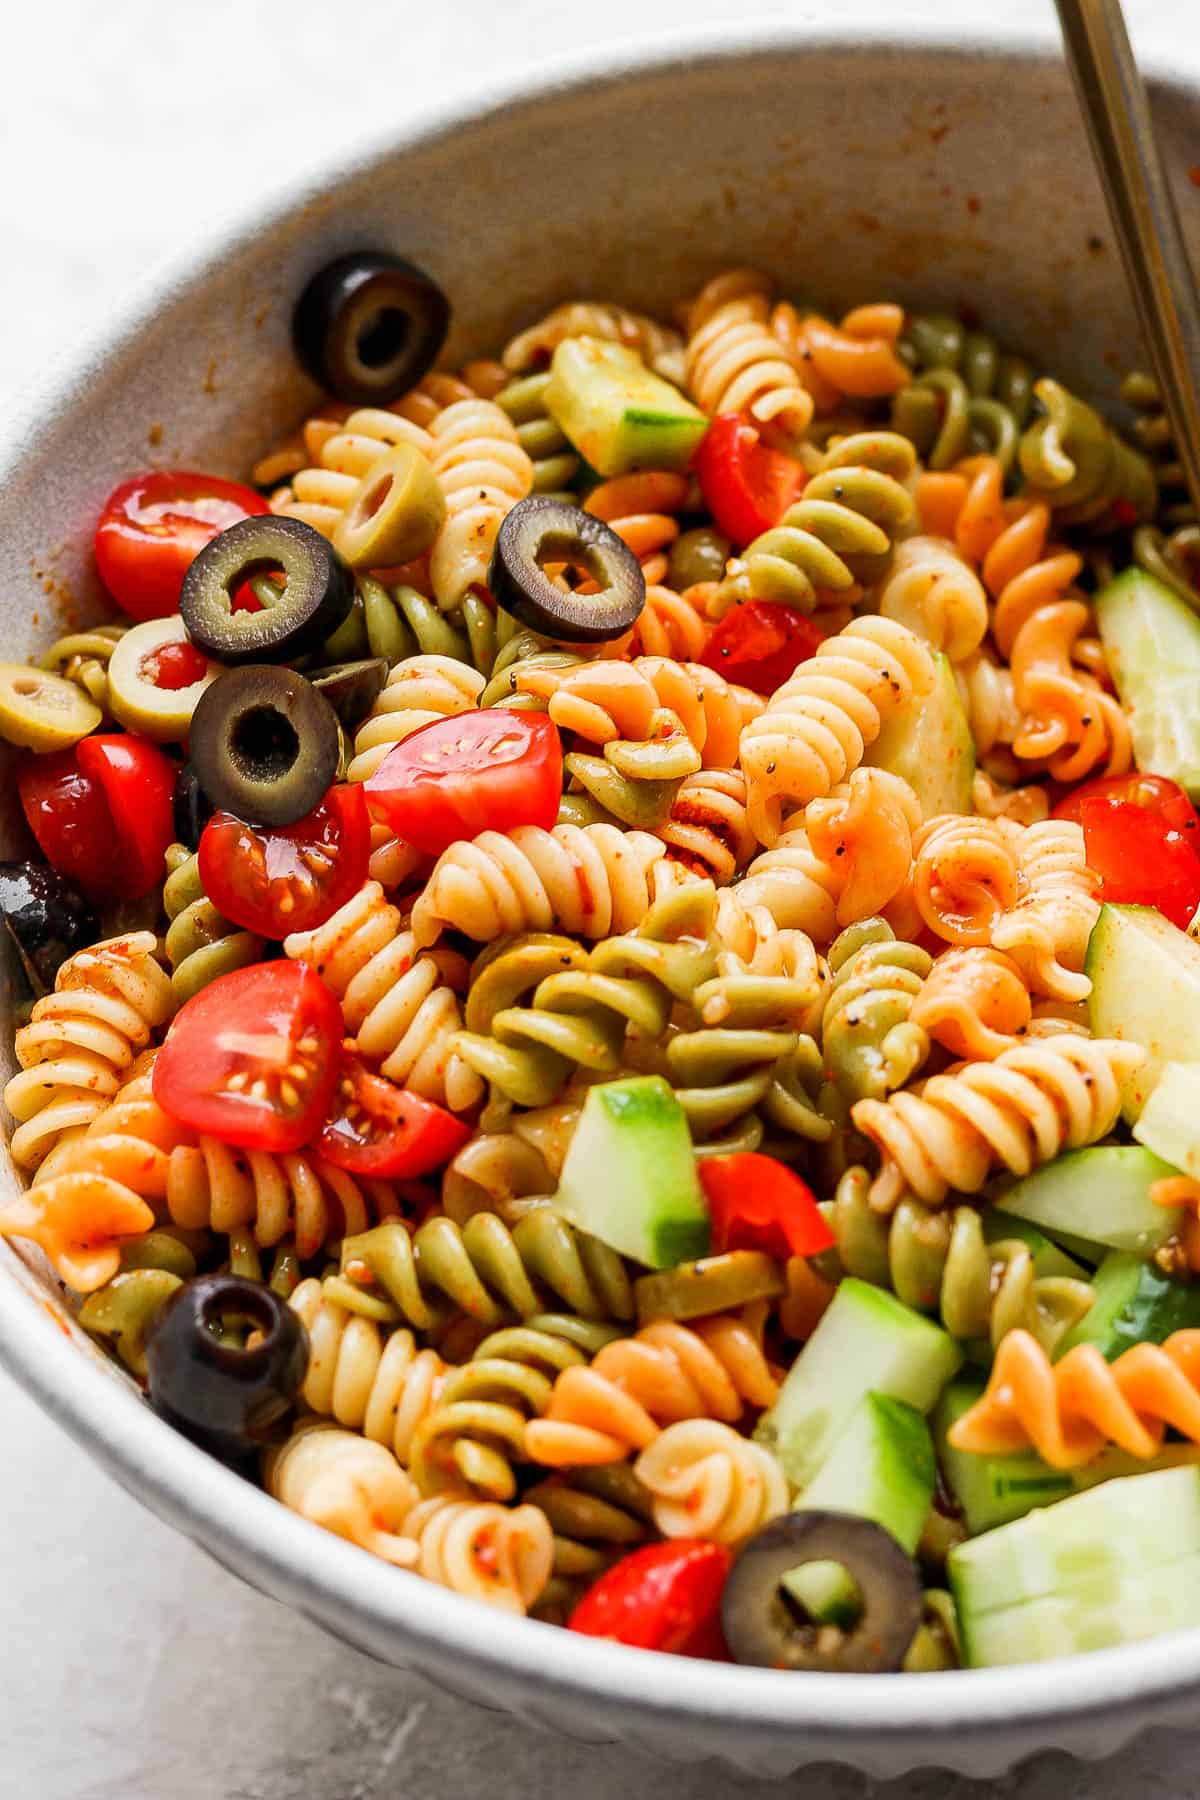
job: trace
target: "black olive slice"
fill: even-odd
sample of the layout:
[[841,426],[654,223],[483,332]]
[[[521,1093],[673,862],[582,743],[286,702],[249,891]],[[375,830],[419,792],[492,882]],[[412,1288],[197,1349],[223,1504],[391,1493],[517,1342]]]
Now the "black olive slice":
[[191,763],[185,763],[177,774],[173,800],[173,824],[176,840],[190,851],[198,850],[201,834],[215,808],[206,794]]
[[[496,603],[535,630],[565,641],[599,642],[623,635],[636,621],[645,603],[645,580],[638,559],[608,524],[576,507],[550,496],[536,495],[518,503],[505,517],[496,539],[488,583]],[[545,564],[563,564],[586,570],[601,591],[585,594],[559,589],[545,573]]]
[[250,665],[226,671],[204,691],[193,715],[190,742],[191,761],[203,789],[213,805],[255,825],[286,826],[315,808],[337,776],[339,755],[338,718],[329,703],[299,672],[267,665]]
[[333,260],[309,280],[294,311],[293,343],[299,361],[310,376],[338,400],[356,405],[384,405],[415,385],[433,365],[445,340],[451,316],[450,303],[441,288],[417,265],[386,252],[359,250]]
[[[781,1669],[857,1673],[898,1670],[922,1617],[922,1589],[916,1566],[890,1534],[872,1521],[843,1513],[813,1510],[794,1512],[771,1522],[744,1545],[727,1579],[721,1601],[722,1628],[729,1647],[737,1662]],[[862,1609],[855,1624],[845,1629],[806,1621],[780,1588],[782,1578],[805,1563],[840,1563],[858,1587]]]
[[0,917],[16,949],[35,994],[40,996],[53,989],[58,968],[70,955],[95,940],[100,933],[96,916],[82,893],[57,872],[41,865],[27,862],[0,862]]
[[[298,519],[261,514],[242,519],[209,541],[198,553],[185,573],[179,605],[189,638],[205,653],[223,664],[293,660],[316,648],[346,620],[353,602],[354,582],[350,569],[323,535]],[[284,584],[258,583],[255,594],[266,602],[259,611],[233,610],[233,597],[249,578],[282,569]]]
[[[308,1337],[300,1316],[265,1284],[229,1274],[211,1274],[182,1283],[159,1310],[146,1338],[146,1365],[150,1399],[156,1411],[189,1436],[221,1456],[240,1455],[264,1443],[291,1409],[308,1370]],[[248,1322],[256,1334],[252,1347],[242,1347],[220,1328]]]
[[333,708],[343,726],[352,729],[366,718],[387,681],[390,666],[385,658],[381,657],[347,662],[309,671],[308,679]]

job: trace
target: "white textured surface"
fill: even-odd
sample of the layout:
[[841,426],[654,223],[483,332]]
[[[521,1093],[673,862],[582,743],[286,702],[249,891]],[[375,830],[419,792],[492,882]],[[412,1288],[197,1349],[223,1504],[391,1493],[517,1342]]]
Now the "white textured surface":
[[[235,1582],[122,1495],[0,1376],[0,1800],[437,1800],[479,1789],[500,1797],[575,1795],[585,1800],[662,1785],[674,1800],[770,1795],[775,1788],[688,1769],[668,1772],[632,1754],[559,1743],[435,1693],[417,1678],[380,1668]],[[68,0],[17,7],[5,9],[5,99],[0,115],[0,233],[0,397],[11,391],[159,256],[195,241],[226,210],[357,136],[402,117],[407,98],[570,48],[629,40],[638,31],[731,17],[728,0],[612,0],[597,13],[553,0],[364,0],[340,10],[308,0]],[[1113,1800],[1151,1786],[1166,1800],[1194,1794],[1198,1736],[1146,1742],[1097,1770],[1050,1757],[995,1787],[1036,1800],[1083,1792]],[[1127,8],[1141,47],[1168,56],[1173,33],[1194,15],[1195,0],[1129,0]],[[904,16],[950,29],[965,0],[858,0],[855,19]],[[815,1770],[800,1778],[810,1800],[863,1795],[874,1785],[849,1772]],[[969,1784],[933,1774],[895,1784],[894,1794],[947,1800]],[[1052,31],[1050,0],[1005,0],[1006,23]],[[842,10],[831,1],[792,7],[790,17],[835,20]],[[778,17],[782,9],[743,4],[740,17]]]

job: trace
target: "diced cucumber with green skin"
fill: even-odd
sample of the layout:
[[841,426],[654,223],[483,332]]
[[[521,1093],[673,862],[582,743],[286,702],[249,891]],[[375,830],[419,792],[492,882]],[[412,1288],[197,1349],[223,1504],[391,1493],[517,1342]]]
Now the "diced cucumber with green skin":
[[646,368],[639,355],[624,346],[586,337],[566,339],[555,350],[544,398],[548,410],[572,444],[598,474],[607,477],[647,468],[685,471],[708,426],[708,418],[673,385]]
[[1131,568],[1111,582],[1095,599],[1094,611],[1117,691],[1129,718],[1137,766],[1141,771],[1170,777],[1185,787],[1193,799],[1200,797],[1200,707],[1197,703],[1197,685],[1200,680],[1200,618],[1169,587],[1141,569]]
[[[1034,1272],[1039,1277],[1061,1277],[1080,1280],[1088,1280],[1088,1270],[1083,1263],[1031,1223],[997,1208],[988,1208],[984,1216],[984,1236],[988,1243],[1017,1240],[1027,1245],[1032,1255]],[[1097,1252],[1087,1259],[1091,1264],[1098,1260],[1101,1253]]]
[[709,1254],[710,1228],[686,1118],[669,1084],[659,1076],[645,1075],[590,1087],[564,1165],[554,1208],[582,1230],[626,1256],[653,1269],[665,1269]]
[[1106,1449],[1085,1466],[1066,1471],[1053,1469],[1032,1450],[991,1457],[958,1450],[947,1441],[950,1428],[983,1395],[984,1383],[959,1379],[946,1389],[933,1416],[934,1439],[943,1475],[961,1509],[972,1538],[1022,1517],[1031,1511],[1109,1481],[1157,1471],[1195,1465],[1200,1458],[1200,1447],[1183,1443],[1166,1446],[1156,1457],[1145,1462],[1115,1448]]
[[1173,1168],[1195,1178],[1200,1178],[1200,1063],[1168,1063],[1133,1127],[1133,1136]]
[[961,1348],[944,1330],[904,1305],[892,1293],[855,1278],[843,1280],[809,1341],[799,1353],[773,1406],[762,1416],[754,1436],[775,1451],[791,1484],[803,1491],[818,1473],[867,1394],[876,1393],[904,1401],[926,1414],[962,1362]]
[[[1124,1082],[1124,1116],[1133,1123],[1169,1062],[1200,1061],[1200,946],[1153,908],[1104,904],[1090,938],[1084,970],[1093,983],[1089,1004],[1090,1025],[1094,1035],[1131,1040],[1146,1049],[1146,1059]],[[1200,690],[1194,700],[1200,717]]]
[[[1153,1255],[1178,1226],[1178,1210],[1159,1207],[1149,1198],[1151,1185],[1174,1171],[1148,1149],[1137,1146],[1095,1146],[1064,1154],[994,1198],[996,1214],[1022,1220],[1079,1246],[1087,1261],[1097,1262],[1105,1249],[1127,1250],[1144,1256]],[[1052,1272],[1039,1267],[1039,1275]]]
[[1093,1344],[1109,1362],[1138,1342],[1162,1343],[1176,1330],[1200,1327],[1200,1286],[1170,1278],[1155,1265],[1127,1252],[1111,1251],[1092,1277],[1096,1300],[1078,1324],[1060,1339],[1053,1354],[1056,1361],[1079,1344]]
[[922,699],[912,698],[886,723],[865,757],[865,762],[903,777],[915,791],[926,818],[948,813],[973,812],[974,742],[949,658],[940,653],[935,657],[936,669],[933,691]]
[[[828,1510],[866,1518],[889,1530],[908,1554],[914,1553],[932,1502],[936,1473],[932,1441],[925,1418],[911,1405],[883,1394],[871,1393],[859,1405],[828,1457],[797,1502],[803,1509]],[[786,1576],[783,1584],[818,1622],[851,1624],[859,1607],[855,1586],[840,1567],[809,1564]]]
[[1136,1640],[1194,1624],[1200,1610],[1200,1470],[1191,1466],[1113,1480],[1045,1507],[954,1548],[948,1559],[948,1574],[958,1610],[966,1661],[972,1666],[1046,1658]]

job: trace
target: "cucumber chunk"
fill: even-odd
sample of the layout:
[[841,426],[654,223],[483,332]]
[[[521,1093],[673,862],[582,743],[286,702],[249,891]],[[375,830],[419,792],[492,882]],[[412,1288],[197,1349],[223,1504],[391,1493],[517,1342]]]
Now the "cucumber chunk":
[[1131,1123],[1136,1120],[1168,1062],[1200,1061],[1200,946],[1153,908],[1105,903],[1090,938],[1084,970],[1094,984],[1088,1005],[1093,1034],[1130,1040],[1146,1049],[1146,1060],[1127,1079],[1124,1086],[1124,1115]]
[[[802,1494],[799,1504],[806,1510],[831,1510],[866,1518],[888,1529],[910,1556],[915,1550],[932,1502],[936,1473],[932,1441],[926,1419],[912,1406],[883,1394],[870,1393],[861,1402],[822,1467]],[[815,1620],[848,1625],[856,1615],[858,1602],[854,1585],[841,1567],[809,1564],[785,1577],[784,1584]]]
[[1033,1660],[1134,1641],[1193,1624],[1200,1615],[1200,1469],[1189,1466],[1113,1480],[1040,1509],[954,1548],[948,1559],[948,1574],[958,1610],[966,1661],[972,1666]]
[[1126,1250],[1145,1256],[1152,1255],[1178,1226],[1179,1211],[1156,1206],[1149,1197],[1150,1185],[1174,1171],[1160,1157],[1139,1146],[1103,1146],[1089,1147],[1062,1155],[996,1197],[994,1204],[997,1214],[1011,1215],[1082,1248],[1082,1253],[1095,1263],[1104,1249]]
[[1129,715],[1137,767],[1144,772],[1166,775],[1184,786],[1194,799],[1200,796],[1200,708],[1197,704],[1197,683],[1200,679],[1200,618],[1169,587],[1141,569],[1131,568],[1115,579],[1095,598],[1095,615],[1121,702]]
[[1056,1361],[1078,1344],[1092,1344],[1110,1361],[1137,1342],[1161,1343],[1175,1331],[1200,1326],[1200,1286],[1167,1277],[1158,1267],[1127,1252],[1111,1251],[1092,1278],[1096,1298],[1090,1310],[1058,1343],[1053,1354]]
[[565,339],[554,352],[544,398],[548,411],[573,445],[599,474],[606,477],[646,468],[685,471],[710,421],[675,386],[648,370],[637,353],[621,345],[586,337]]
[[922,698],[913,697],[887,722],[866,755],[865,762],[903,777],[915,791],[926,819],[946,813],[968,813],[973,811],[974,743],[950,661],[941,652],[935,656],[936,671],[932,693]]
[[754,1436],[775,1451],[792,1485],[803,1491],[818,1473],[867,1394],[876,1393],[904,1401],[926,1414],[962,1362],[961,1349],[945,1331],[909,1308],[890,1293],[853,1277],[842,1281],[811,1338],[798,1355],[773,1406],[762,1416]]
[[982,1382],[957,1380],[946,1389],[933,1416],[934,1440],[943,1474],[964,1515],[968,1530],[973,1537],[1024,1516],[1029,1512],[1108,1481],[1161,1470],[1195,1465],[1200,1459],[1200,1447],[1181,1443],[1166,1446],[1156,1457],[1145,1462],[1113,1447],[1103,1451],[1087,1465],[1069,1471],[1055,1470],[1031,1450],[992,1457],[958,1450],[947,1441],[951,1427],[985,1391]]
[[685,1116],[669,1084],[662,1077],[646,1075],[590,1087],[564,1165],[554,1208],[578,1227],[619,1252],[653,1269],[668,1268],[709,1254],[710,1224],[696,1170],[696,1161]]
[[1200,1177],[1200,1063],[1173,1063],[1167,1064],[1133,1128],[1133,1136],[1173,1167],[1193,1177]]

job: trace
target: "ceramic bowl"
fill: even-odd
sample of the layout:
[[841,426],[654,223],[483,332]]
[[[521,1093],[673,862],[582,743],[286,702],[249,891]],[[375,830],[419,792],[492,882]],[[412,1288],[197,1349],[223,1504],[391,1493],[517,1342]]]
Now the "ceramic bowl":
[[[1057,57],[985,42],[968,27],[956,42],[856,36],[849,24],[841,35],[743,33],[662,52],[598,56],[548,78],[542,69],[469,105],[436,111],[213,241],[164,279],[0,431],[0,619],[8,658],[37,651],[65,617],[96,609],[88,546],[98,507],[115,481],[151,463],[189,465],[241,476],[315,397],[289,354],[289,311],[307,275],[333,255],[362,243],[394,246],[435,273],[457,308],[451,353],[483,352],[562,297],[593,294],[661,310],[725,265],[759,265],[833,308],[875,295],[950,309],[969,303],[1002,338],[1032,350],[1065,379],[1109,403],[1138,339],[1068,81]],[[1200,1689],[1200,1629],[1139,1647],[1037,1666],[910,1678],[801,1675],[651,1656],[498,1614],[387,1567],[291,1514],[165,1427],[75,1327],[52,1281],[0,1244],[0,1359],[55,1419],[135,1496],[243,1578],[385,1664],[417,1667],[458,1694],[583,1739],[617,1740],[679,1758],[719,1757],[749,1773],[783,1775],[808,1762],[832,1758],[884,1776],[929,1763],[985,1776],[1045,1746],[1102,1756],[1151,1722],[1193,1722]],[[1200,84],[1160,79],[1153,94],[1164,150],[1184,196],[1200,127]],[[5,853],[25,841],[6,792]],[[1194,250],[1200,250],[1200,194],[1188,208]]]

